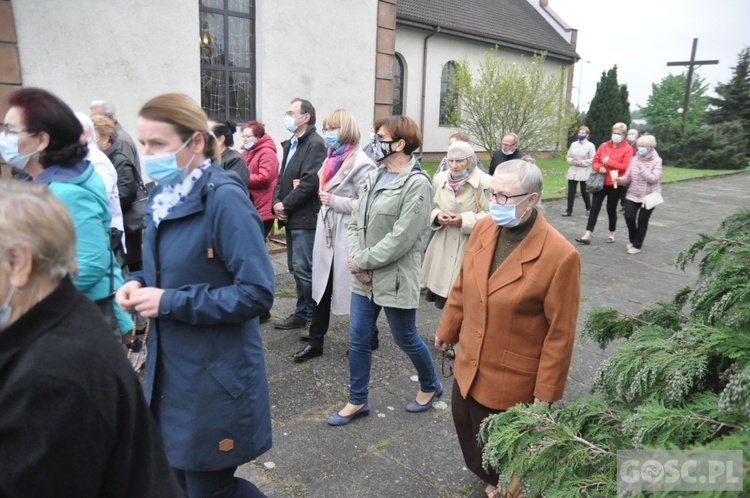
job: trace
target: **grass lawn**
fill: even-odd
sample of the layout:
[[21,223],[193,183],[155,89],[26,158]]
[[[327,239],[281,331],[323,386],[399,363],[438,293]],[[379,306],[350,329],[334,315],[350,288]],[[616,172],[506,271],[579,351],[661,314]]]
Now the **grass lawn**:
[[[554,158],[538,159],[537,163],[542,170],[544,176],[543,199],[563,198],[567,196],[567,176],[568,164],[564,159]],[[663,167],[662,183],[668,183],[686,179],[697,178],[719,175],[736,172],[736,170],[714,170],[692,169],[680,168],[668,166]],[[421,164],[424,170],[432,176],[440,162],[423,162]],[[488,162],[485,166],[489,166]]]

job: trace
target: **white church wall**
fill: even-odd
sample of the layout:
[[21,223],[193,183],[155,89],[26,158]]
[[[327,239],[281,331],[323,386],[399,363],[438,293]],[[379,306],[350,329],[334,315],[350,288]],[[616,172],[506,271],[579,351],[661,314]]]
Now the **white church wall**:
[[[438,33],[428,39],[426,74],[424,123],[422,131],[424,136],[423,152],[428,153],[441,152],[447,150],[449,136],[452,132],[459,131],[456,127],[439,125],[439,112],[442,67],[449,61],[460,62],[463,57],[467,57],[474,71],[478,72],[479,63],[488,51],[492,49],[493,45],[476,41],[463,39]],[[404,91],[406,95],[406,113],[420,125],[422,101],[422,68],[424,40],[430,31],[399,25],[397,30],[396,51],[403,56],[409,69]],[[500,47],[497,55],[510,62],[519,61],[522,56],[530,58],[531,54]],[[558,71],[563,65],[558,60],[548,59],[545,64],[549,72]]]
[[23,86],[44,88],[59,96],[75,110],[88,113],[90,100],[99,99],[109,100],[118,107],[118,119],[126,130],[134,135],[138,110],[149,99],[161,93],[172,92],[185,93],[200,101],[199,38],[198,8],[185,8],[185,2],[178,0],[130,0],[126,2],[103,2],[99,0],[77,0],[63,3],[51,0],[13,1]]

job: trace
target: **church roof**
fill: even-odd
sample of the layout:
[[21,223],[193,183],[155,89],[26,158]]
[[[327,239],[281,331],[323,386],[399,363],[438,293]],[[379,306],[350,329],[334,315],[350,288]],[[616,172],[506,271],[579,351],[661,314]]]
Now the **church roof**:
[[442,33],[477,39],[526,51],[547,51],[549,56],[571,60],[580,57],[570,45],[527,0],[397,0],[397,18],[400,23],[425,28],[440,27]]

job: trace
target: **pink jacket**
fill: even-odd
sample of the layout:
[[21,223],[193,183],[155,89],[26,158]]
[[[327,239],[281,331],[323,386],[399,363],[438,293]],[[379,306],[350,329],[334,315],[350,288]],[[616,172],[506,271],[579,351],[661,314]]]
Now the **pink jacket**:
[[641,157],[637,155],[632,158],[624,175],[618,178],[618,183],[625,185],[630,184],[626,195],[626,199],[636,203],[642,203],[645,196],[653,192],[661,192],[660,183],[662,175],[662,161],[655,149],[651,149],[646,155]]

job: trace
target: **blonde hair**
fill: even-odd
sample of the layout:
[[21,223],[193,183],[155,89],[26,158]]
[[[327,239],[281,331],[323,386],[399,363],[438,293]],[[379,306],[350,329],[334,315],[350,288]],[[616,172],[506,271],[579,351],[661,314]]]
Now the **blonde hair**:
[[612,128],[612,131],[621,131],[623,135],[627,135],[628,129],[627,125],[621,122],[617,122],[619,123],[614,124]]
[[15,180],[0,180],[0,261],[5,261],[8,251],[15,247],[28,247],[32,253],[33,274],[57,280],[63,279],[67,274],[77,274],[77,266],[75,242],[76,238],[74,226],[68,211],[59,199],[44,185],[28,183]]
[[657,143],[654,135],[647,134],[642,136],[637,139],[636,144],[637,146],[641,146],[651,148],[655,148]]
[[324,129],[329,128],[339,128],[338,138],[339,144],[352,144],[357,145],[360,141],[361,135],[355,119],[351,112],[344,109],[335,109],[326,116],[322,124]]
[[208,128],[208,118],[200,106],[191,98],[184,94],[171,93],[158,96],[147,102],[140,110],[139,116],[148,119],[171,124],[185,143],[196,131],[203,136],[205,144],[203,154],[219,163],[218,141]]
[[108,137],[110,144],[114,144],[118,138],[118,134],[115,123],[109,118],[102,115],[95,115],[92,120],[96,135],[95,139],[104,136]]

